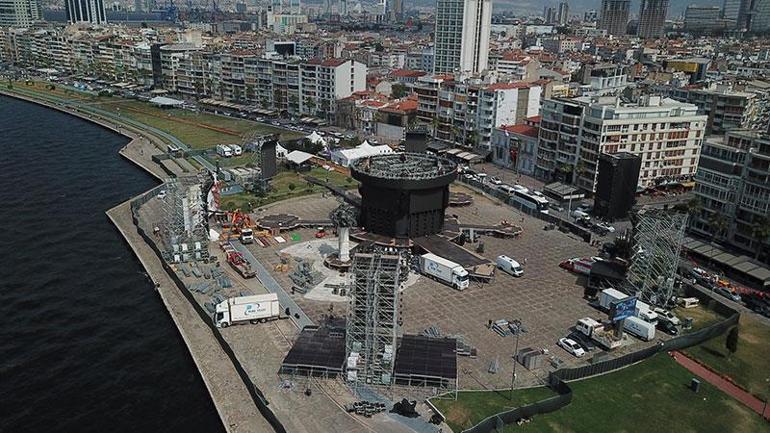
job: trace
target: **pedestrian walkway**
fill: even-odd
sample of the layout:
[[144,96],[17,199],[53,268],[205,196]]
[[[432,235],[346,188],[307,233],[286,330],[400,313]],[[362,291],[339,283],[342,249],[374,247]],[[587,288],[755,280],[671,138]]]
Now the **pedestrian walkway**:
[[761,415],[766,419],[770,420],[770,409],[766,403],[761,400],[730,381],[681,352],[675,351],[670,354],[676,362],[724,392],[741,402],[757,413]]
[[272,276],[269,272],[246,247],[238,242],[231,243],[237,251],[243,254],[244,258],[249,262],[256,273],[259,280],[265,287],[269,291],[278,295],[280,305],[285,308],[288,307],[292,315],[291,318],[300,330],[307,326],[311,326],[315,324]]

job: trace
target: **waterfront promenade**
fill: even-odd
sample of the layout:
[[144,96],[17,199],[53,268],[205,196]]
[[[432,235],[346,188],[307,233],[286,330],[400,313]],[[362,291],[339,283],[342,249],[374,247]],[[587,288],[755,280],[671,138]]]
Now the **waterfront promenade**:
[[[201,322],[193,307],[180,291],[163,268],[160,259],[139,235],[132,219],[129,200],[107,211],[106,214],[122,235],[142,264],[148,275],[156,283],[158,292],[186,345],[199,371],[226,430],[232,433],[258,433],[274,431],[258,410],[248,389],[237,373],[233,364],[216,339],[207,325]],[[152,160],[152,155],[160,153],[163,143],[161,139],[137,128],[81,112],[65,106],[0,89],[0,94],[46,106],[93,122],[128,137],[130,141],[119,153],[161,181],[169,175]]]

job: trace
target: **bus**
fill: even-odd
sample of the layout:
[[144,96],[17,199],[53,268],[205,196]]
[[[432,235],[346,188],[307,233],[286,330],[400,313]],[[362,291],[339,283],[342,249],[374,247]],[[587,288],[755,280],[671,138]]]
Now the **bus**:
[[530,209],[538,211],[544,214],[549,214],[549,201],[541,194],[537,192],[527,190],[526,188],[520,187],[515,187],[513,192],[511,195],[512,200],[521,206]]

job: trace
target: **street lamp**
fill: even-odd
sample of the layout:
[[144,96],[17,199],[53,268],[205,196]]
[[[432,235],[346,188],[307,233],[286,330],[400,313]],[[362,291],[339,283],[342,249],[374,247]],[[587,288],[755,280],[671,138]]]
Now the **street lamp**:
[[516,375],[516,356],[518,352],[519,340],[520,334],[527,332],[527,328],[523,326],[521,320],[515,318],[509,325],[512,332],[515,338],[515,346],[513,358],[513,367],[512,371],[511,384],[510,399],[512,402],[513,398],[514,387]]

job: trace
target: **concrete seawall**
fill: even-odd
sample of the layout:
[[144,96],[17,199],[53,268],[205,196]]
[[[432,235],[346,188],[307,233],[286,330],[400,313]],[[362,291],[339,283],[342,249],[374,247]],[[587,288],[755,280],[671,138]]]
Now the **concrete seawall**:
[[[258,410],[245,383],[241,380],[231,360],[222,348],[208,326],[203,323],[191,304],[181,293],[164,269],[161,260],[139,234],[133,222],[130,203],[131,199],[107,211],[108,217],[122,235],[150,277],[157,285],[157,290],[188,349],[206,386],[226,431],[233,433],[252,433],[273,432],[274,430]],[[167,176],[164,170],[151,160],[153,153],[160,153],[155,143],[163,144],[161,140],[149,133],[59,105],[0,89],[0,94],[44,106],[78,117],[114,131],[132,139],[119,153],[161,181]]]

